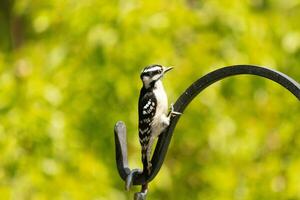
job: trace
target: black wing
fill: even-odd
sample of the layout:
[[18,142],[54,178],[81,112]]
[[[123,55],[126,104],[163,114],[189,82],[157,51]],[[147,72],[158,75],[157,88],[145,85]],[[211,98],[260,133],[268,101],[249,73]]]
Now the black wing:
[[156,107],[157,101],[153,92],[146,91],[143,87],[140,93],[139,104],[139,140],[142,147],[142,160],[146,159],[145,158],[145,154],[148,147],[149,139],[150,141],[151,128],[151,124],[156,111]]

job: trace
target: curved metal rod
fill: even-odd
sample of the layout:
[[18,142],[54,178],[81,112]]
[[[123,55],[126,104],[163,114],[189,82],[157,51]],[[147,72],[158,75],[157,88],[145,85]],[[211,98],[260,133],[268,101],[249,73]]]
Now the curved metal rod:
[[[284,87],[300,100],[300,84],[288,76],[278,71],[257,66],[249,65],[235,65],[218,69],[200,78],[191,85],[178,99],[174,105],[174,110],[182,113],[192,100],[201,92],[206,88],[212,84],[218,81],[227,77],[236,75],[245,74],[255,75],[266,78],[278,83]],[[179,115],[172,118],[171,121],[170,126],[160,135],[151,160],[152,164],[152,172],[147,178],[145,174],[140,173],[136,173],[133,179],[133,185],[139,185],[152,181],[159,171],[161,167],[163,162],[170,142],[175,128],[178,121],[181,116]],[[116,158],[118,171],[121,178],[125,181],[127,177],[131,171],[128,166],[127,157],[126,130],[125,124],[122,122],[117,122],[115,129]]]

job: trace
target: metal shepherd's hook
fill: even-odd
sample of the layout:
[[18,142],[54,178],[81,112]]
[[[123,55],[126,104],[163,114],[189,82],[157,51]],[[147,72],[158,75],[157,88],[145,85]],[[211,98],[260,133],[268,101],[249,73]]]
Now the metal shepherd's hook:
[[[140,169],[135,169],[131,170],[128,165],[126,134],[126,127],[124,123],[120,121],[116,123],[114,131],[115,135],[115,144],[117,168],[120,176],[126,183],[126,190],[129,190],[132,185],[144,185],[152,181],[160,170],[164,160],[176,125],[181,115],[172,116],[169,127],[159,136],[151,161],[152,165],[152,169],[150,175],[146,176]],[[182,113],[189,104],[199,93],[212,84],[224,78],[236,75],[245,74],[255,75],[266,78],[278,83],[289,91],[300,100],[300,84],[288,76],[278,71],[262,67],[250,65],[237,65],[233,66],[230,66],[218,69],[200,78],[189,86],[177,100],[174,105],[174,110],[178,112]],[[146,200],[147,191],[142,191],[135,194],[135,200]]]

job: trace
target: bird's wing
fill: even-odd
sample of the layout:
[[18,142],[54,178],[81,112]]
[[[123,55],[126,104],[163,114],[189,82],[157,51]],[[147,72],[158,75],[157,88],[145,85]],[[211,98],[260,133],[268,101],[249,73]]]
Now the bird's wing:
[[144,95],[141,95],[139,101],[139,136],[140,142],[142,146],[142,150],[146,150],[150,139],[151,131],[151,124],[156,111],[156,107],[157,101],[153,93],[149,93],[149,92]]

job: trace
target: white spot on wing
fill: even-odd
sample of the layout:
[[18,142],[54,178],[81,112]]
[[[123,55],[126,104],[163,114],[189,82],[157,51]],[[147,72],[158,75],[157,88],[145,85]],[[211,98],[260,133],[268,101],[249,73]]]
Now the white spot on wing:
[[139,129],[139,131],[142,135],[146,132],[148,132],[149,128],[147,128],[143,130],[141,129]]

